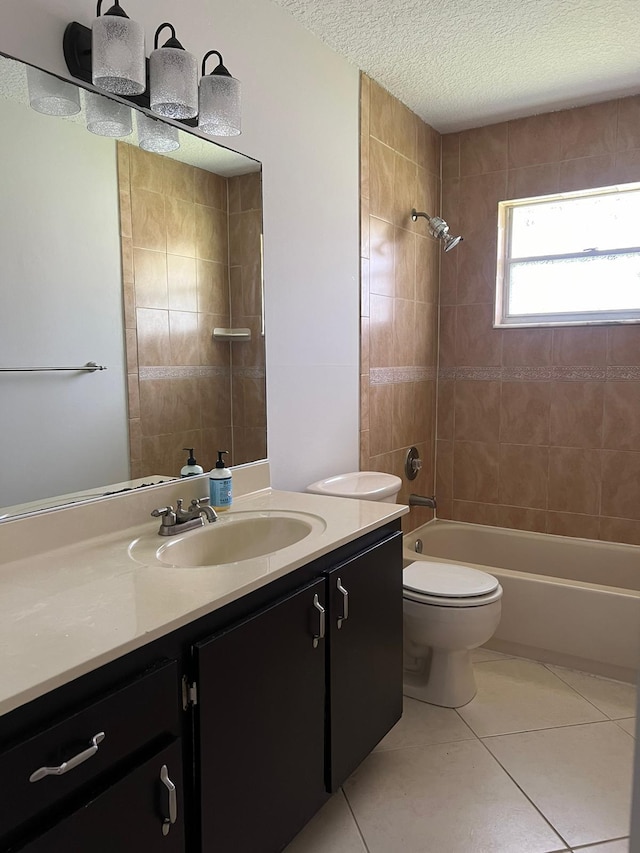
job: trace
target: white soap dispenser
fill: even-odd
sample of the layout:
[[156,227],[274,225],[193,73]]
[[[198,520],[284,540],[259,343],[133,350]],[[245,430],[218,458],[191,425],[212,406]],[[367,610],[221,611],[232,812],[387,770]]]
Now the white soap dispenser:
[[202,466],[198,465],[193,454],[193,448],[182,448],[190,453],[186,464],[182,468],[180,474],[182,478],[198,475],[204,473]]
[[225,511],[229,509],[232,503],[232,474],[231,470],[225,467],[223,455],[228,454],[228,451],[218,451],[218,460],[209,475],[210,481],[210,505],[217,511]]

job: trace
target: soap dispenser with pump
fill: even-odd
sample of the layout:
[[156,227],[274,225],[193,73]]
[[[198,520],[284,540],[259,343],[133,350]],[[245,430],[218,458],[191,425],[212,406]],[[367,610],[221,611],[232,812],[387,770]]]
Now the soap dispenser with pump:
[[215,466],[211,471],[209,475],[210,481],[210,505],[217,511],[225,511],[229,509],[232,503],[232,474],[231,470],[225,467],[225,463],[223,459],[223,455],[228,454],[228,451],[218,451],[218,459]]
[[197,463],[193,452],[193,448],[182,448],[190,453],[186,464],[182,468],[180,474],[181,478],[199,475],[204,473],[204,469]]

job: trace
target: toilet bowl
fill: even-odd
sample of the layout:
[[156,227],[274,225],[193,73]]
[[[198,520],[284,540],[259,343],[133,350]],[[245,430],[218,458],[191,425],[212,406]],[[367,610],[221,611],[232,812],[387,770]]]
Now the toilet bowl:
[[307,491],[313,493],[357,499],[395,503],[397,496],[402,484],[401,478],[387,473],[368,471],[362,471],[337,475],[313,483],[307,487]]
[[447,707],[459,707],[471,701],[477,691],[471,659],[471,651],[487,642],[495,632],[500,621],[502,588],[496,578],[482,571],[463,566],[427,561],[416,561],[405,567],[403,575],[404,657],[403,690],[405,695],[436,705]]

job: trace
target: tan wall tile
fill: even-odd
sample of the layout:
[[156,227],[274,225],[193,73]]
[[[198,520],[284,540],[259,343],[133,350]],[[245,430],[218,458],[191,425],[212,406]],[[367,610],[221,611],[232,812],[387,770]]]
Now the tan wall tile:
[[194,167],[182,162],[168,158],[162,158],[163,182],[163,190],[165,194],[184,201],[193,203],[195,200],[195,176],[196,170]]
[[457,307],[448,307],[442,306],[440,310],[439,349],[439,365],[442,367],[450,367],[456,365],[456,337]]
[[599,539],[599,534],[600,520],[598,516],[581,515],[572,513],[547,512],[547,532],[550,534],[590,539]]
[[[418,178],[418,168],[414,161],[408,159],[398,154],[395,154],[393,193],[393,220],[396,225],[406,229],[414,229],[415,225],[411,219],[411,212],[413,208],[424,209],[422,204],[429,204],[431,182],[435,180],[432,176],[428,176],[429,180],[426,184],[423,194],[419,191]],[[425,177],[425,182],[427,174],[423,169]]]
[[602,447],[604,382],[576,381],[574,382],[551,382],[551,400],[550,443],[557,446],[572,447],[597,448]]
[[640,453],[604,450],[602,454],[602,495],[601,514],[606,517],[640,519],[640,502],[638,498],[638,484],[640,480]]
[[[506,381],[501,383],[500,424],[500,441],[513,444],[546,445],[549,441],[550,383],[533,381]],[[495,384],[486,382],[482,385]]]
[[607,342],[607,330],[603,327],[554,328],[553,333],[553,363],[559,365],[568,365],[593,366],[606,364]]
[[599,513],[601,478],[601,451],[594,450],[550,447],[549,455],[548,510],[593,515]]
[[[231,376],[229,372],[225,376],[207,377],[199,377],[197,381],[198,393],[200,401],[200,413],[202,429],[210,429],[227,428],[231,426],[231,403],[232,395]],[[244,398],[244,393],[236,394],[234,387],[233,402],[234,421],[237,415],[240,425],[245,425]]]
[[137,333],[136,328],[126,328],[125,333],[125,343],[127,367],[127,373],[138,373],[138,367]]
[[498,506],[497,520],[498,526],[507,528],[524,530],[542,533],[546,531],[547,515],[543,510],[513,506]]
[[442,136],[441,148],[442,164],[442,176],[443,180],[447,178],[460,178],[460,133],[454,133],[452,134],[446,134]]
[[133,189],[131,196],[132,237],[134,246],[162,252],[166,252],[166,227],[164,198],[163,194],[140,189]]
[[361,198],[360,211],[360,257],[368,259],[370,254],[369,235],[370,221],[369,223],[370,212],[369,198]]
[[183,257],[174,255],[167,255],[167,275],[169,308],[174,310],[191,311],[198,311],[198,304],[196,265],[196,261],[192,258]]
[[438,439],[453,439],[454,435],[454,416],[455,388],[456,384],[455,380],[446,380],[440,379],[438,382],[438,388],[437,435]]
[[560,166],[557,162],[512,169],[508,172],[507,195],[508,199],[526,198],[540,195],[553,194],[559,192],[560,178]]
[[629,97],[618,100],[618,117],[616,143],[616,150],[640,149],[640,95]]
[[456,364],[462,366],[489,366],[501,364],[502,330],[493,328],[493,306],[489,304],[480,305],[458,305],[457,312],[455,345],[456,357]]
[[416,268],[415,297],[418,302],[438,304],[438,280],[440,265],[440,244],[432,238],[416,235]]
[[500,416],[500,382],[459,381],[455,381],[455,400],[454,404],[455,420],[455,440],[491,442],[497,442],[499,438]]
[[196,239],[195,204],[169,196],[165,196],[165,213],[167,233],[167,253],[194,258],[196,255]]
[[222,211],[196,204],[195,209],[196,237],[196,256],[201,259],[218,261],[226,263],[228,255],[228,231],[226,215]]
[[395,228],[395,296],[403,299],[412,300],[416,299],[416,234],[400,228]]
[[392,298],[372,294],[370,298],[370,325],[369,329],[370,349],[370,364],[372,368],[383,367],[389,367],[395,363],[394,352],[393,318],[394,314],[394,302]]
[[368,258],[361,258],[360,270],[361,278],[361,287],[360,310],[361,317],[368,317],[370,312],[369,302],[370,298],[370,263]]
[[528,366],[533,367],[550,365],[552,360],[552,346],[553,332],[549,329],[508,329],[503,333],[502,362],[504,366]]
[[436,367],[437,360],[438,326],[438,310],[436,305],[432,303],[415,303],[415,328],[411,334],[413,342],[412,361],[412,366],[429,367]]
[[224,263],[202,260],[196,260],[197,299],[198,311],[207,314],[229,314],[229,289],[228,268]]
[[[497,255],[496,248],[496,224],[488,220],[481,229],[477,229],[454,250],[457,256],[458,269],[457,274],[457,304],[489,303],[493,306],[495,300]],[[448,264],[448,258],[442,262]]]
[[369,285],[371,294],[390,296],[395,295],[395,229],[390,223],[374,217],[370,217]]
[[604,428],[603,447],[616,450],[631,450],[640,451],[640,381],[629,381],[621,382],[611,381],[606,383],[606,387],[604,399]]
[[463,500],[484,503],[498,503],[499,457],[499,445],[496,441],[491,443],[456,441],[454,447],[454,468],[453,491],[454,501]]
[[584,107],[561,111],[557,115],[560,126],[560,145],[559,160],[566,160],[593,156],[615,151],[617,116],[618,101],[609,101]]
[[157,193],[163,193],[163,165],[164,158],[135,146],[131,144],[129,151],[131,188],[151,191]]
[[128,423],[129,429],[129,441],[130,463],[138,463],[142,458],[142,438],[141,423],[139,418],[131,418]]
[[169,311],[169,324],[171,355],[171,364],[176,365],[199,365],[198,326],[198,315],[194,312]]
[[361,375],[360,380],[360,429],[365,431],[369,429],[369,377],[368,375]]
[[635,149],[625,152],[621,152],[616,155],[615,170],[615,183],[621,183],[636,182],[640,180],[640,149]]
[[460,137],[460,176],[481,174],[503,170],[507,168],[507,150],[508,146],[507,135],[507,123],[501,123],[461,132]]
[[392,439],[393,417],[393,385],[371,385],[370,390],[370,430],[370,454],[374,456],[391,451],[393,447]]
[[[194,175],[194,199],[197,204],[215,208],[222,211],[227,211],[227,179],[213,173],[200,169],[196,169]],[[229,179],[229,184],[233,183],[237,191],[237,210],[232,212],[237,212],[240,210],[240,183],[238,178]]]
[[212,339],[213,328],[219,327],[224,328],[229,326],[229,315],[198,314],[198,331],[200,364],[207,366],[230,366],[230,343]]
[[[176,399],[173,380],[169,379],[142,380],[139,384],[140,398],[141,425],[143,435],[148,436],[164,434],[168,434],[173,431],[175,423]],[[149,470],[153,470],[152,466]]]
[[608,344],[607,363],[611,365],[640,365],[640,324],[616,326],[608,328]]
[[640,545],[640,521],[624,519],[610,518],[604,517],[600,519],[600,539],[608,541],[618,542],[636,545]]
[[453,496],[453,466],[454,446],[452,441],[447,441],[438,439],[436,443],[436,478],[435,493],[439,509],[442,502],[451,503]]
[[516,169],[533,166],[540,164],[556,164],[560,158],[560,122],[557,113],[547,113],[542,115],[532,116],[508,122],[508,138],[509,144],[508,163],[509,169]]
[[130,419],[136,419],[140,418],[140,399],[139,392],[138,373],[133,374],[128,374],[127,378],[128,396],[128,414]]
[[440,134],[429,125],[417,118],[417,150],[416,157],[418,165],[425,169],[433,175],[440,176]]
[[133,252],[133,263],[135,282],[136,305],[140,308],[168,309],[167,260],[166,254],[162,252],[136,248]]
[[370,354],[369,331],[370,321],[368,317],[361,317],[361,323],[360,346],[360,371],[361,375],[369,375],[370,363]]
[[509,444],[502,443],[500,447],[499,502],[507,505],[545,509],[547,504],[547,479],[549,463],[549,449],[545,447]]
[[397,137],[397,130],[395,124],[394,98],[389,93],[373,80],[370,80],[370,109],[369,120],[371,136],[391,147],[396,147]]
[[140,366],[160,366],[170,364],[171,360],[169,330],[169,312],[165,310],[137,308],[138,353]]
[[392,364],[399,367],[413,364],[416,343],[415,338],[415,301],[400,299],[394,299],[393,334],[393,357]]
[[422,123],[411,110],[395,98],[393,100],[393,119],[396,143],[394,147],[401,154],[414,162],[417,162],[417,125]]
[[394,187],[396,156],[393,150],[377,140],[372,138],[370,144],[369,160],[370,164],[370,194],[369,198],[370,214],[394,223]]
[[501,508],[496,504],[479,503],[471,501],[454,500],[452,516],[453,520],[470,523],[494,526],[500,526],[500,512]]
[[560,169],[558,186],[560,192],[567,192],[612,185],[616,180],[616,159],[614,154],[608,154],[565,161],[560,163]]
[[[262,182],[261,171],[244,174],[239,176],[239,180],[241,203],[241,210],[246,212],[256,210],[262,213]],[[221,209],[225,209],[223,205]]]

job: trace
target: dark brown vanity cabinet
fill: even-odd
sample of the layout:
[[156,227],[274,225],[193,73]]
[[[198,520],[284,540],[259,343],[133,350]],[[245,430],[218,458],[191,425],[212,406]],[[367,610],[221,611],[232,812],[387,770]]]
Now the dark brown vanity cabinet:
[[196,742],[203,853],[273,853],[282,849],[327,798],[324,787],[325,663],[325,580],[321,578],[224,632],[196,645],[198,688]]
[[376,745],[402,715],[402,579],[401,536],[400,532],[323,572],[322,577],[246,619],[196,645],[198,697],[195,708],[198,797],[200,801],[202,853],[278,853]]

